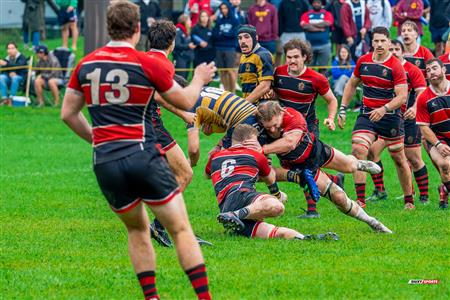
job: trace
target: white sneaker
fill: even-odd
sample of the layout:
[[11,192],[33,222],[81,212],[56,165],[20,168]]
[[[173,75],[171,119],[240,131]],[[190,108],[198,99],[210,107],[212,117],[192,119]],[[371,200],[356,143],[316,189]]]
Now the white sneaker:
[[360,171],[369,172],[367,173],[373,174],[377,174],[381,172],[382,170],[380,166],[375,163],[371,161],[365,160],[359,160],[358,163],[357,169]]

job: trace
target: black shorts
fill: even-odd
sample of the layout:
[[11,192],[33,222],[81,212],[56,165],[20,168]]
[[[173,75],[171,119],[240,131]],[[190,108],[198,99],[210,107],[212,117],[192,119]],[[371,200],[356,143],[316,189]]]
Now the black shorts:
[[365,113],[361,113],[357,118],[352,134],[353,135],[357,133],[369,133],[374,135],[380,138],[385,140],[389,145],[397,144],[399,141],[403,142],[402,119],[400,115],[396,113],[385,114],[381,120],[377,122],[372,122],[369,118],[369,114]]
[[142,201],[149,205],[161,205],[167,203],[176,196],[179,192],[178,184],[166,161],[156,147],[137,152],[123,158],[101,164],[94,165],[94,171],[96,175],[99,186],[114,212],[118,213],[124,213],[132,209]]
[[165,152],[169,150],[177,144],[169,132],[164,126],[161,119],[157,119],[153,118],[152,122],[154,126],[155,133],[157,140],[157,144],[158,142],[161,146],[162,150]]
[[416,147],[420,147],[421,145],[421,132],[419,126],[417,125],[415,120],[405,120],[404,123],[404,134],[405,132],[404,141],[405,147],[410,147],[408,148]]
[[290,170],[298,170],[309,169],[313,174],[316,178],[318,174],[318,170],[322,167],[324,167],[333,159],[334,155],[334,149],[328,145],[324,143],[318,139],[315,139],[314,142],[313,147],[309,156],[307,160],[302,163],[297,163],[293,164],[286,161],[281,161],[282,166]]
[[307,127],[308,131],[314,135],[316,139],[319,139],[320,137],[318,120],[316,119],[315,121],[309,122],[307,123]]
[[59,12],[58,15],[58,22],[61,26],[71,22],[76,22],[77,20],[77,14],[76,9],[72,10],[71,12],[67,12],[67,7],[62,7]]
[[[235,191],[230,192],[220,204],[219,207],[221,212],[225,212],[234,211],[240,209],[249,205],[255,201],[260,197],[266,195],[246,188],[242,188]],[[244,230],[241,232],[235,232],[236,234],[245,236],[251,238],[256,234],[257,225],[262,221],[252,220],[246,220],[242,220],[245,226]]]

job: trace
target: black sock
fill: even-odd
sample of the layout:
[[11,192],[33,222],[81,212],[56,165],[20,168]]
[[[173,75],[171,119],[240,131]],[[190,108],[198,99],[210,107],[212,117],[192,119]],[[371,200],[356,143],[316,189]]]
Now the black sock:
[[242,208],[238,210],[234,211],[234,212],[238,217],[240,219],[244,219],[248,216],[250,211],[249,211],[248,207],[243,207],[245,208]]

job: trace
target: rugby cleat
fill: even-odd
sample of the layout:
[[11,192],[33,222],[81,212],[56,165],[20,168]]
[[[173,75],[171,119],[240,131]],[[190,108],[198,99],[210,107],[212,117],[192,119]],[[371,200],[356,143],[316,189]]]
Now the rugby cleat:
[[167,233],[164,229],[157,228],[157,227],[154,222],[150,224],[150,232],[151,238],[155,239],[161,246],[166,247],[172,247],[172,242],[169,237]]
[[376,201],[383,200],[387,199],[387,192],[385,191],[380,191],[376,189],[375,189],[372,194],[372,195],[366,198],[366,201]]
[[419,198],[420,203],[424,204],[425,205],[429,204],[429,199],[427,195],[421,195]]
[[404,208],[406,210],[414,210],[415,208],[414,204],[412,203],[405,203]]
[[212,110],[205,107],[198,107],[196,110],[196,118],[194,123],[195,127],[199,128],[203,125],[211,125],[212,131],[214,133],[222,133],[226,131],[227,127],[226,123],[225,122],[222,118],[222,117],[217,114],[213,111]]
[[206,245],[207,246],[212,246],[214,245],[210,242],[203,239],[197,235],[195,235],[195,237],[199,245],[202,246]]
[[439,208],[443,210],[449,209],[448,208],[448,202],[442,201],[439,202]]
[[243,231],[245,227],[244,223],[232,212],[227,212],[223,213],[220,213],[217,217],[218,222],[222,224],[225,229],[230,231],[239,232]]
[[320,214],[316,211],[306,211],[305,214],[299,215],[298,218],[305,219],[309,219],[320,218]]
[[375,163],[371,161],[365,160],[358,160],[357,170],[366,172],[370,174],[377,174],[381,172],[382,170],[380,166]]
[[381,222],[374,218],[372,222],[369,225],[375,232],[384,233],[392,234],[393,232],[383,224]]
[[330,241],[337,241],[340,239],[338,235],[336,233],[332,232],[326,232],[328,233],[320,234],[314,234],[304,235],[304,238],[300,240],[312,241],[311,240]]

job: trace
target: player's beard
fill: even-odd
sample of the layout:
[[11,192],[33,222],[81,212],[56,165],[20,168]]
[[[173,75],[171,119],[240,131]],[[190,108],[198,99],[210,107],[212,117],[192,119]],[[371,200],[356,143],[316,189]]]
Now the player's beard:
[[441,74],[434,78],[430,78],[430,82],[434,85],[433,86],[437,87],[444,79],[445,75],[441,73]]

